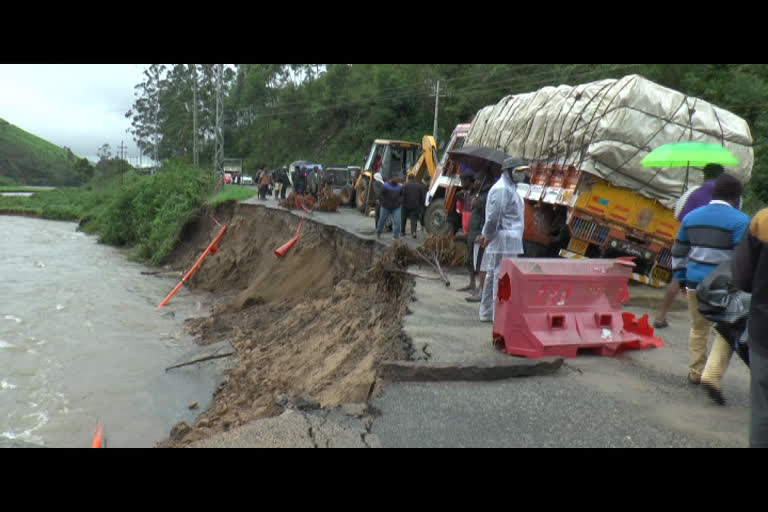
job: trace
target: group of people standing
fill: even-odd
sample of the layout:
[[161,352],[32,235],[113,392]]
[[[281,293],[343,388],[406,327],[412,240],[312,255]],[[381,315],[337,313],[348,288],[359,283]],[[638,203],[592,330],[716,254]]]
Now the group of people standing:
[[[738,179],[724,172],[723,166],[710,164],[704,168],[705,184],[680,198],[676,214],[681,223],[672,251],[675,280],[669,286],[668,297],[683,292],[686,296],[692,323],[689,338],[690,361],[687,380],[692,385],[702,387],[713,401],[721,405],[725,404],[721,386],[723,377],[735,349],[734,341],[729,341],[716,329],[711,351],[707,354],[708,339],[713,323],[702,316],[697,297],[697,287],[720,265],[730,266],[733,286],[752,295],[747,326],[748,355],[745,359],[750,368],[750,447],[768,447],[768,339],[764,335],[768,326],[768,208],[761,210],[752,219],[740,210],[743,186]],[[529,168],[520,158],[508,158],[503,163],[500,176],[494,184],[491,173],[462,172],[462,185],[468,191],[464,204],[471,212],[467,242],[467,264],[470,274],[470,284],[461,290],[473,292],[468,301],[481,303],[478,312],[481,321],[493,322],[502,260],[523,255],[523,234],[525,223],[525,205],[517,190],[517,184],[526,181]],[[666,302],[655,323],[658,328],[666,327],[666,312],[670,306]]]
[[292,186],[288,176],[288,172],[286,168],[281,168],[270,172],[265,169],[260,170],[257,176],[257,181],[259,192],[259,198],[265,200],[269,192],[271,185],[273,188],[273,193],[275,198],[285,199],[288,187]]
[[393,238],[398,239],[406,234],[407,221],[410,220],[410,231],[413,238],[417,238],[417,225],[420,221],[423,227],[424,204],[426,200],[427,186],[413,176],[408,176],[404,186],[400,177],[394,176],[387,181],[383,179],[381,172],[376,172],[374,176],[373,187],[376,200],[375,213],[376,233],[378,239],[385,229],[390,218],[392,219]]

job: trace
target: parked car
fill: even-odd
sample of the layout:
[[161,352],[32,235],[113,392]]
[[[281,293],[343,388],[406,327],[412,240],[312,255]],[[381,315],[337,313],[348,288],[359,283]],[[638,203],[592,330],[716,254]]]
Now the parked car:
[[254,181],[252,177],[248,175],[243,175],[241,180],[241,184],[244,185],[253,185],[254,183]]

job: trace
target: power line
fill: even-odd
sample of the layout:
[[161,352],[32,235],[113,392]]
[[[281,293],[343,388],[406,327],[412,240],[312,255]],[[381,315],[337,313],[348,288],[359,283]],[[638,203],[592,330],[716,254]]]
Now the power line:
[[[530,82],[531,77],[547,76],[549,77],[535,83],[545,83],[563,74],[558,71],[547,71],[549,72],[536,73],[480,84],[462,89],[455,89],[454,96],[461,96],[463,92],[474,90],[482,90],[491,91],[499,88],[487,88],[488,85],[506,83],[513,85],[519,85]],[[580,76],[584,76],[601,72],[610,72],[622,69],[626,69],[637,66],[637,64],[622,65],[607,69],[601,70],[591,70],[569,73],[569,78]],[[419,93],[414,94],[405,93],[391,96],[377,96],[367,100],[373,102],[399,98],[425,96]],[[330,108],[335,108],[347,105],[353,105],[359,103],[365,103],[365,100],[362,101],[339,104]],[[256,117],[265,117],[272,114],[261,114]],[[305,102],[301,105],[308,106],[310,102]]]

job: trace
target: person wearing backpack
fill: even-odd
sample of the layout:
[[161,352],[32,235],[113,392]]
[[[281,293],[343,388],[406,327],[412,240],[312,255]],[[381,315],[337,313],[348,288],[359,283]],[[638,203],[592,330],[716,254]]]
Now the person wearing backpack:
[[688,378],[689,383],[693,385],[701,384],[712,400],[721,406],[726,402],[721,389],[721,382],[733,352],[733,347],[716,331],[711,352],[707,357],[707,346],[712,323],[699,313],[696,288],[719,264],[730,259],[749,226],[750,217],[738,209],[743,186],[734,176],[723,174],[717,178],[712,191],[712,200],[707,204],[691,211],[683,219],[672,249],[673,273],[687,294],[692,324],[689,337],[690,360]]

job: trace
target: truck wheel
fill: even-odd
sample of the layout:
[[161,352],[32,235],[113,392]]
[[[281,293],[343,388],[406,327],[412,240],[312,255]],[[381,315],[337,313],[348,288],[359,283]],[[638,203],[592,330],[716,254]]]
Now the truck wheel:
[[425,228],[428,233],[439,235],[453,234],[457,232],[458,228],[458,224],[454,224],[456,216],[452,216],[444,211],[444,199],[440,198],[433,200],[427,209],[425,215]]
[[345,185],[340,192],[341,204],[345,206],[352,206],[355,198],[355,188],[351,185]]
[[366,214],[368,205],[367,204],[367,191],[369,182],[368,178],[363,178],[358,185],[356,192],[356,205],[358,209],[361,213]]

